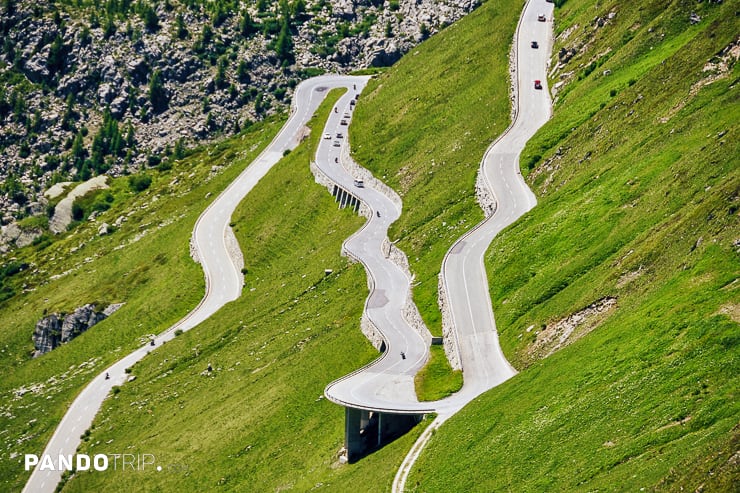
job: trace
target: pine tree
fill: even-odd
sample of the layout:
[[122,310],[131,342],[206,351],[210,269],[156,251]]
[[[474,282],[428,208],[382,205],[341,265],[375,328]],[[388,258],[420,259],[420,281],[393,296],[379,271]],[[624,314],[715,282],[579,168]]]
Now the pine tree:
[[185,155],[185,147],[184,140],[181,136],[176,142],[174,148],[173,154],[173,158],[176,160],[182,159]]
[[250,76],[248,70],[246,61],[240,59],[237,69],[236,75],[239,82],[246,83],[250,82]]
[[50,73],[53,75],[63,70],[66,53],[66,50],[61,35],[58,33],[50,47],[49,54],[47,60],[47,67]]
[[284,18],[280,32],[274,46],[277,55],[280,60],[289,62],[293,60],[293,55],[292,51],[293,45],[292,38],[290,32],[288,18]]
[[296,21],[301,21],[303,18],[306,11],[306,5],[305,0],[294,0],[290,7],[291,13],[291,17]]
[[141,16],[145,26],[147,30],[151,32],[155,32],[159,27],[159,18],[154,10],[150,5],[146,5],[143,10]]
[[163,78],[160,70],[155,70],[152,74],[150,81],[148,93],[150,101],[155,112],[159,113],[167,109],[168,103],[168,98],[166,90],[164,86]]
[[226,86],[226,69],[227,61],[225,56],[223,56],[218,59],[216,75],[214,81],[217,87],[221,89]]
[[175,18],[175,34],[177,38],[182,40],[187,38],[189,34],[185,26],[183,17],[181,13],[178,13]]
[[125,143],[126,147],[130,150],[134,148],[135,145],[134,128],[131,122],[129,122],[127,126],[125,139]]
[[239,22],[239,32],[244,38],[248,38],[257,32],[257,27],[247,10],[245,10]]
[[66,104],[64,113],[62,119],[61,125],[63,129],[69,131],[73,130],[74,110],[74,105],[75,99],[74,94],[70,92],[66,99]]

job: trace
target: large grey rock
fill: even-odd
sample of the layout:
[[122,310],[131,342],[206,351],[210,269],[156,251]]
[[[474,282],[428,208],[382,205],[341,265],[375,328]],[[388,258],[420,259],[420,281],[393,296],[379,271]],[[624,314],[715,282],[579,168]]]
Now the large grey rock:
[[149,69],[148,65],[144,57],[140,57],[129,60],[126,65],[127,70],[132,79],[135,84],[142,84],[147,80],[147,76]]
[[111,113],[113,117],[120,120],[128,107],[128,97],[124,95],[121,95],[113,99],[113,100],[110,104]]
[[43,318],[37,323],[32,338],[35,348],[34,357],[47,353],[62,344],[70,341],[106,318],[121,306],[121,304],[111,305],[104,311],[97,311],[95,305],[87,304],[68,314],[62,314],[54,313]]
[[49,73],[46,63],[48,58],[48,49],[47,49],[37,53],[27,60],[24,66],[24,71],[27,77],[33,82],[39,83],[48,79]]
[[84,91],[89,87],[89,80],[87,76],[88,70],[86,66],[83,66],[78,69],[62,77],[57,87],[57,93],[64,97],[71,93],[75,95]]
[[113,101],[116,96],[116,91],[110,83],[102,83],[98,89],[98,96],[99,102],[101,106],[105,106],[109,104]]
[[20,248],[30,245],[37,238],[42,235],[43,231],[39,228],[25,229],[19,227],[17,223],[13,222],[0,228],[0,246],[6,246],[11,245]]
[[368,66],[379,67],[388,66],[392,65],[401,58],[402,54],[401,50],[394,40],[380,39],[371,44],[375,48],[368,56]]

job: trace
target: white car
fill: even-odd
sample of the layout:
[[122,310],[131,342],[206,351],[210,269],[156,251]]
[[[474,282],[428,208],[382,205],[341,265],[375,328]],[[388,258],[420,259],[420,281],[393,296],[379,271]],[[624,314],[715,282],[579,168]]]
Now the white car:
[[333,146],[336,147],[340,147],[341,145],[339,141],[335,140],[333,143]]
[[329,140],[331,139],[331,135],[329,133],[325,133],[323,136],[324,139]]
[[545,14],[539,14],[537,20],[541,22],[545,22],[547,19]]

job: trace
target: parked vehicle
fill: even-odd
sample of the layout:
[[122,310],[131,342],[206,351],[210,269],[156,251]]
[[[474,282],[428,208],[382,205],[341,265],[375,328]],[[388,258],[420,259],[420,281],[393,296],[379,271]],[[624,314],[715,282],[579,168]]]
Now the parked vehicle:
[[353,183],[355,187],[360,188],[364,188],[364,182],[363,180],[355,179]]

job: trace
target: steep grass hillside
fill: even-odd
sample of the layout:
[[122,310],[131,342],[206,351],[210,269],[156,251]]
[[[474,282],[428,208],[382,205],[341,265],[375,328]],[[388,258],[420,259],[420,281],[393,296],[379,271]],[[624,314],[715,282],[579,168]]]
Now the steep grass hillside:
[[407,253],[416,282],[413,293],[415,302],[432,333],[441,336],[441,317],[437,304],[438,276],[444,254],[460,235],[482,219],[483,215],[475,199],[475,180],[481,157],[488,146],[508,126],[510,113],[508,67],[510,46],[523,1],[519,0],[488,1],[465,18],[427,41],[386,72],[370,82],[358,107],[352,129],[353,152],[356,159],[398,192],[404,200],[404,211],[389,233],[391,240],[400,240],[398,246]]
[[740,174],[737,91],[738,23],[734,5],[672,1],[594,3],[570,0],[556,14],[558,36],[551,83],[561,82],[553,119],[531,140],[522,162],[539,200],[538,207],[494,241],[486,258],[493,302],[504,350],[521,374],[482,397],[448,422],[433,439],[409,481],[417,491],[643,491],[734,491],[738,485],[738,341],[740,314],[738,307]]
[[[4,377],[0,381],[0,430],[0,490],[9,491],[20,489],[28,474],[23,472],[23,454],[41,452],[69,404],[87,381],[111,363],[141,344],[141,337],[162,331],[183,316],[199,302],[204,290],[202,269],[189,258],[188,243],[196,219],[216,193],[225,187],[258,153],[272,138],[283,121],[273,121],[267,125],[258,125],[226,143],[192,155],[167,171],[149,170],[151,183],[148,189],[134,193],[127,178],[112,180],[110,189],[99,193],[108,208],[94,222],[84,221],[58,237],[43,237],[32,246],[13,252],[13,258],[3,258],[4,267],[15,265],[23,268],[4,280],[5,288],[18,293],[0,304],[0,371]],[[35,359],[29,358],[34,349],[31,340],[35,323],[47,313],[69,312],[87,303],[109,304],[119,302],[126,303],[118,312],[71,342]],[[98,236],[98,229],[103,222],[113,225],[121,216],[126,219],[108,235]]]
[[[362,466],[340,466],[338,455],[344,439],[344,409],[323,399],[324,385],[378,356],[359,330],[359,319],[367,293],[365,272],[359,264],[351,264],[340,256],[341,243],[364,222],[350,210],[339,210],[326,189],[315,184],[307,166],[322,132],[314,131],[308,140],[279,163],[242,203],[233,218],[236,234],[244,251],[247,271],[243,296],[200,326],[181,335],[131,369],[136,378],[106,402],[82,448],[89,453],[119,453],[129,451],[154,454],[164,471],[80,473],[67,483],[63,491],[211,491],[221,488],[230,491],[328,490],[378,491],[378,485],[390,485],[394,472],[419,431],[411,433],[362,461]],[[325,103],[311,126],[323,125],[331,106]]]
[[[319,328],[342,326],[343,340],[318,349],[305,359],[308,369],[289,359],[284,365],[272,364],[270,372],[254,371],[261,369],[255,362],[264,360],[270,362],[274,359],[252,354],[250,358],[249,372],[265,380],[258,386],[244,387],[239,380],[231,381],[228,398],[224,395],[220,396],[223,403],[217,412],[234,421],[234,426],[245,426],[260,421],[255,413],[264,406],[254,403],[252,415],[244,411],[243,421],[237,417],[239,413],[229,411],[241,405],[247,394],[261,398],[268,395],[262,390],[268,388],[284,388],[285,374],[293,374],[292,364],[301,369],[299,374],[305,381],[305,385],[295,390],[298,394],[287,391],[286,397],[273,409],[274,413],[264,426],[270,428],[272,438],[261,437],[261,455],[270,459],[256,460],[257,454],[251,454],[248,462],[255,464],[247,471],[243,462],[231,462],[220,455],[226,442],[222,435],[216,434],[204,439],[209,449],[218,457],[219,467],[213,467],[210,457],[200,453],[201,446],[199,441],[186,446],[178,446],[173,458],[166,455],[172,450],[169,445],[182,439],[184,428],[195,435],[209,428],[212,417],[207,410],[212,408],[213,402],[182,390],[177,392],[195,408],[185,415],[190,418],[184,422],[177,420],[178,427],[171,427],[158,419],[168,415],[153,412],[148,421],[133,426],[132,411],[138,416],[140,410],[128,405],[143,399],[131,398],[123,408],[114,407],[105,418],[108,425],[123,431],[109,445],[114,453],[116,443],[126,441],[126,447],[133,444],[138,433],[151,434],[151,429],[159,429],[158,442],[152,445],[152,451],[167,451],[162,460],[167,464],[184,464],[190,466],[188,478],[198,470],[202,476],[196,484],[207,487],[225,477],[235,484],[247,484],[258,476],[276,488],[290,483],[285,478],[296,477],[295,484],[321,483],[325,486],[336,484],[339,491],[352,478],[361,476],[368,491],[374,491],[377,484],[389,485],[396,465],[400,462],[414,437],[413,433],[350,468],[334,471],[336,453],[341,445],[343,424],[342,408],[322,403],[309,412],[318,412],[322,417],[320,434],[311,428],[300,427],[298,421],[284,420],[283,416],[296,416],[296,407],[304,406],[307,398],[313,403],[320,395],[323,386],[332,379],[357,367],[370,359],[374,354],[357,329],[358,311],[365,294],[364,287],[358,291],[349,287],[365,285],[364,274],[354,266],[350,276],[337,266],[345,261],[336,258],[321,265],[314,253],[309,250],[297,255],[301,263],[284,256],[277,262],[269,256],[256,257],[254,253],[268,249],[272,252],[298,252],[316,235],[321,235],[326,251],[338,252],[340,243],[359,223],[359,219],[344,215],[342,228],[323,228],[327,223],[319,223],[320,229],[310,229],[310,221],[318,212],[306,208],[314,205],[327,217],[338,214],[329,198],[320,187],[306,185],[312,180],[305,169],[310,151],[304,150],[291,153],[285,166],[292,170],[288,175],[282,175],[284,182],[280,184],[265,185],[270,191],[260,205],[250,202],[244,210],[263,206],[271,211],[262,218],[258,236],[251,235],[235,220],[240,240],[246,251],[247,277],[248,288],[243,298],[233,308],[224,310],[221,318],[216,318],[197,331],[185,335],[161,351],[173,356],[162,356],[170,361],[187,359],[186,355],[194,355],[199,341],[202,347],[210,345],[216,348],[233,338],[232,332],[243,323],[250,331],[249,343],[258,344],[258,349],[265,345],[278,354],[291,348],[297,342],[290,337],[281,338],[281,347],[270,342],[295,322],[286,318],[291,312],[279,313],[292,305],[293,312],[304,318],[307,313],[318,312],[318,306],[342,306],[341,318],[336,318],[338,308],[332,308],[307,327],[319,332]],[[152,210],[155,196],[159,198],[156,205],[162,209],[171,208],[181,214],[186,206],[192,206],[192,216],[188,216],[190,224],[184,223],[176,236],[166,238],[158,236],[168,229],[157,230],[154,226],[164,222],[168,216],[151,215],[145,220],[134,214],[112,237],[95,237],[96,227],[87,229],[84,235],[71,234],[68,239],[56,240],[50,247],[45,239],[35,248],[19,251],[18,258],[25,262],[21,255],[31,255],[34,269],[49,270],[49,274],[61,273],[84,261],[86,257],[95,258],[88,275],[71,289],[64,284],[75,277],[72,273],[46,288],[37,287],[47,273],[42,272],[31,284],[35,294],[26,294],[6,304],[1,313],[12,321],[4,326],[15,328],[7,340],[15,341],[6,347],[9,368],[13,365],[27,369],[2,384],[6,386],[4,402],[12,403],[8,408],[6,428],[11,431],[3,451],[9,460],[2,462],[2,479],[9,489],[19,489],[26,475],[21,470],[21,454],[28,451],[40,452],[45,442],[64,409],[75,393],[92,374],[106,363],[135,345],[137,336],[156,332],[171,323],[195,304],[202,291],[202,276],[198,267],[188,259],[185,246],[198,210],[206,204],[207,190],[196,186],[192,194],[184,196],[183,202],[170,204],[169,195],[155,190],[189,186],[206,181],[212,165],[228,164],[230,158],[248,151],[253,155],[258,151],[258,145],[249,143],[237,144],[233,141],[227,141],[222,145],[175,166],[173,173],[179,176],[179,182],[172,182],[173,177],[166,173],[159,180],[156,173],[150,192],[144,192],[133,207],[127,203],[117,205],[119,197],[129,194],[126,183],[114,184],[114,194],[116,198],[110,211],[99,219],[111,221],[131,207],[140,211],[145,217]],[[44,312],[36,309],[46,297],[55,301],[58,296],[65,299],[50,304],[49,310],[69,310],[92,299],[105,302],[126,301],[127,305],[117,314],[71,344],[35,361],[27,362],[27,355],[30,348],[28,340],[34,323]],[[106,355],[91,368],[80,368],[86,375],[71,378],[71,371],[65,375],[66,388],[56,397],[46,400],[50,394],[56,395],[56,391],[41,391],[28,393],[22,398],[16,398],[14,391],[31,382],[44,382],[56,374],[57,382],[67,369],[101,353]],[[162,381],[146,378],[158,371],[161,361],[141,363],[134,371],[137,380],[123,387],[118,396],[149,395]],[[495,64],[476,64],[477,69],[486,71],[490,67],[496,68],[486,77],[487,85],[497,87],[501,95],[499,104],[503,123],[491,124],[492,127],[504,127],[507,113],[505,97],[507,84],[502,78],[505,73],[507,47],[502,44],[500,60]],[[150,276],[142,277],[146,289],[135,296],[128,291],[126,280],[135,272],[151,273],[160,266],[164,258],[169,259],[162,272],[171,272],[170,284],[150,282]],[[121,233],[127,231],[131,238],[135,237],[139,224],[145,232],[151,230],[140,242],[142,246],[130,260],[103,254],[112,251],[115,246],[124,243]],[[339,283],[334,277],[345,280],[335,286],[336,292],[319,297],[317,301],[302,292],[319,281],[313,274],[322,273],[327,265],[342,276],[332,275],[321,283]],[[482,21],[478,14],[472,17],[478,26],[497,25],[502,14],[508,15],[507,24],[512,31],[519,6],[508,12],[500,10],[491,15],[490,6],[485,4],[481,10],[486,16]],[[209,361],[195,360],[183,362],[173,369],[174,376],[181,373],[196,382],[202,382],[200,374]],[[101,477],[80,477],[68,483],[68,488],[96,488],[92,484],[104,484],[108,481],[120,481],[119,476]],[[307,271],[315,272],[301,282],[297,292],[282,285],[287,272],[303,271],[303,262]],[[162,300],[171,301],[171,293],[184,292],[183,288],[190,288],[187,300],[178,301],[174,316],[166,317],[167,309],[162,307]],[[227,361],[241,361],[236,357],[256,351],[251,349],[246,353],[241,345],[230,344],[228,348],[217,352]],[[279,453],[269,444],[288,439],[277,435],[290,437],[290,454]],[[305,241],[297,245],[286,236],[291,220]],[[492,128],[474,140],[481,153],[486,142],[496,130]],[[234,440],[233,446],[239,451],[238,443],[248,450],[252,450],[240,433],[234,433],[228,437]],[[438,44],[427,44],[420,47],[419,56],[428,56],[440,49]],[[100,439],[101,427],[87,436],[88,442],[104,444],[112,438]],[[479,214],[469,192],[466,199],[469,213],[477,220]],[[106,327],[119,337],[110,341],[97,337]],[[172,264],[174,257],[188,269],[188,275],[179,273]],[[14,276],[10,281],[19,290],[26,278]],[[231,168],[225,168],[220,187],[233,175]],[[181,485],[182,477],[171,482],[157,483],[161,487],[166,488],[175,484]],[[472,181],[476,164],[471,159],[467,176]],[[295,205],[287,211],[283,207],[277,208],[275,204],[284,204],[289,199]],[[131,487],[144,485],[149,483],[132,483],[139,476],[133,476],[126,479]],[[455,27],[449,31],[454,38],[466,30]],[[314,362],[336,366],[330,372],[323,366],[313,367]],[[85,242],[86,247],[73,254],[67,252]],[[110,246],[97,252],[97,246],[110,241]],[[146,298],[148,288],[159,293]],[[456,79],[457,88],[465,85],[463,79]],[[217,174],[210,191],[218,190],[214,183],[222,174]],[[111,290],[109,279],[115,279],[115,289]],[[469,44],[464,36],[455,42]],[[457,233],[456,229],[448,234],[450,241]],[[187,347],[179,347],[180,341],[189,341]],[[191,168],[195,174],[190,176],[183,172]],[[68,293],[76,293],[74,299],[68,299]],[[45,372],[38,370],[45,365],[50,365]],[[176,256],[169,253],[171,249],[180,253]],[[141,302],[134,303],[136,296],[141,296]],[[123,318],[124,312],[135,318]],[[248,162],[245,155],[239,164]],[[141,305],[148,307],[148,311],[140,309]],[[177,408],[181,403],[169,403]],[[265,182],[270,183],[272,179],[269,175]],[[251,214],[243,213],[252,221]],[[324,438],[320,440],[315,439],[319,434]],[[475,128],[471,125],[465,133]],[[157,365],[156,370],[147,365]],[[111,258],[111,266],[105,262]],[[450,106],[449,113],[455,115]],[[52,387],[53,380],[46,385]],[[27,269],[23,275],[30,275]],[[116,275],[107,274],[112,270]],[[353,141],[361,142],[359,137]],[[109,354],[106,350],[116,351]],[[127,436],[135,437],[123,440]]]

